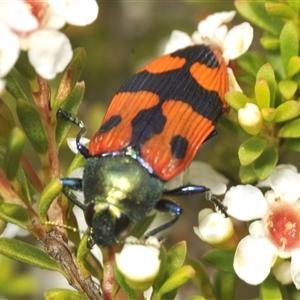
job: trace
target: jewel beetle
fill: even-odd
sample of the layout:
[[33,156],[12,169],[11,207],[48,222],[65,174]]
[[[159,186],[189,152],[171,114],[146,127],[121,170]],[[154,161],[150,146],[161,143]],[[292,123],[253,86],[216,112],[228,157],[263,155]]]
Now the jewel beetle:
[[[229,88],[227,66],[223,59],[221,50],[205,45],[194,45],[157,58],[136,72],[119,90],[114,96],[98,131],[92,136],[88,149],[80,141],[86,130],[82,122],[63,109],[59,109],[58,114],[81,127],[76,139],[76,145],[79,152],[87,159],[82,178],[62,178],[63,191],[70,200],[84,210],[86,221],[90,229],[88,243],[91,248],[95,244],[105,247],[109,247],[118,242],[118,237],[130,224],[142,220],[153,209],[173,215],[170,220],[147,233],[147,237],[167,228],[177,221],[182,211],[180,206],[167,199],[168,196],[185,195],[207,192],[207,198],[215,203],[226,217],[226,210],[205,186],[187,185],[171,190],[164,190],[164,184],[181,172],[191,163],[199,147],[216,133],[216,125],[226,106],[224,96]],[[71,190],[82,190],[84,195],[84,204],[77,200]]]

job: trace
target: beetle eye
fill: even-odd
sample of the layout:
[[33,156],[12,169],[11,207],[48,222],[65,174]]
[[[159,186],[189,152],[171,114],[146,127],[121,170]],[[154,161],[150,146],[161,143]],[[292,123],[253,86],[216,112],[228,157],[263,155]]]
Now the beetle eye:
[[93,217],[95,213],[95,204],[94,202],[90,202],[87,206],[85,212],[85,216],[86,222],[89,227],[93,227],[92,223]]
[[127,215],[123,213],[121,213],[119,217],[116,219],[115,224],[115,234],[116,236],[120,236],[122,233],[126,231],[130,223],[130,221]]

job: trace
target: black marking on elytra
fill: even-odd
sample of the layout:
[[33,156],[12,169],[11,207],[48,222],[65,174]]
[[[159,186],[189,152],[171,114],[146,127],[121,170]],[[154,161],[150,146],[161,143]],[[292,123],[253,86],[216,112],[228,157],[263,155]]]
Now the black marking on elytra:
[[131,122],[132,128],[132,135],[130,144],[135,145],[135,149],[139,151],[143,144],[149,139],[155,135],[161,133],[163,130],[167,119],[162,112],[161,107],[155,106],[154,107],[140,111],[133,119]]
[[[157,74],[153,74],[147,71],[143,71],[134,75],[120,88],[119,92],[131,92],[146,91],[151,92],[159,96],[160,102],[156,108],[157,110],[163,103],[163,102],[171,99],[184,102],[190,105],[194,111],[206,118],[211,120],[215,124],[222,114],[222,102],[217,92],[218,91],[209,91],[199,85],[190,72],[190,67],[196,62],[204,63],[211,68],[219,67],[219,63],[214,53],[213,53],[208,46],[201,45],[197,46],[192,46],[177,51],[172,54],[172,56],[180,56],[186,58],[187,62],[182,68]],[[153,114],[156,109],[150,109]],[[152,116],[146,116],[150,118]]]
[[105,133],[107,132],[121,123],[122,119],[123,118],[119,115],[113,115],[100,127],[98,131],[101,133]]
[[174,135],[170,142],[171,148],[172,156],[179,159],[183,159],[185,157],[188,145],[188,140],[180,135],[176,135],[175,137]]

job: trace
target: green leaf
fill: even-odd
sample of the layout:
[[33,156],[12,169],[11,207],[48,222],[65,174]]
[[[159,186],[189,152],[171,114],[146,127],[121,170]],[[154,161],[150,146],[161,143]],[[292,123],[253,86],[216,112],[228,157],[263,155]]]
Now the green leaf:
[[60,267],[58,263],[53,260],[44,252],[33,246],[18,240],[7,238],[0,238],[0,253],[15,260],[17,260],[30,265],[41,268],[61,272],[64,276],[64,273]]
[[274,35],[278,35],[284,23],[276,17],[272,16],[267,12],[265,7],[265,3],[258,1],[250,1],[238,0],[234,2],[234,3],[237,10],[243,17],[262,29],[267,31]]
[[279,38],[274,36],[266,35],[268,36],[263,36],[260,40],[261,45],[262,45],[266,50],[273,51],[279,48],[280,44]]
[[215,300],[217,299],[215,293],[214,288],[210,281],[209,277],[204,267],[199,261],[195,260],[189,260],[188,263],[192,266],[195,271],[195,275],[192,279],[192,280],[194,284],[205,298],[206,299]]
[[166,273],[167,261],[167,253],[165,247],[162,245],[160,249],[160,253],[159,257],[160,261],[160,269],[158,274],[154,281],[153,285],[152,286],[153,290],[153,294],[156,294],[164,282]]
[[272,122],[282,122],[290,120],[300,115],[300,103],[294,100],[290,100],[283,103],[276,108],[276,112]]
[[299,138],[300,136],[300,129],[299,131],[300,125],[300,118],[297,118],[297,119],[287,122],[279,131],[278,135],[279,137],[288,138]]
[[19,205],[14,204],[2,203],[4,202],[0,203],[0,218],[6,222],[12,223],[17,225],[24,229],[27,229],[27,227],[30,223],[30,220],[27,212],[23,207]]
[[69,290],[65,289],[53,289],[46,291],[44,294],[45,300],[89,300],[89,298],[80,293],[79,293],[76,291]]
[[30,101],[28,96],[24,89],[23,88],[19,83],[19,79],[17,77],[15,70],[13,70],[5,77],[6,83],[5,89],[17,100],[18,99],[23,99],[27,101],[28,102]]
[[252,136],[246,141],[242,144],[240,146],[238,152],[239,159],[242,166],[244,166],[248,165],[254,161],[261,155],[267,144],[267,140],[264,138],[260,136]]
[[289,6],[285,4],[269,2],[265,4],[265,6],[267,11],[270,15],[281,18],[292,19],[296,17],[296,12]]
[[42,120],[40,115],[38,111],[35,106],[26,101],[20,98],[17,102],[16,108],[19,120],[27,136],[36,152],[43,154],[47,153],[48,147],[48,140],[45,128],[44,128]]
[[261,155],[253,163],[253,168],[259,180],[264,180],[269,177],[269,176],[275,167],[277,163],[278,159],[278,151],[276,147],[267,147]]
[[4,169],[7,179],[11,181],[15,179],[20,166],[21,161],[26,140],[25,134],[17,127],[15,127],[11,132],[7,149],[4,160]]
[[270,90],[268,85],[265,79],[264,78],[260,78],[256,81],[255,88],[255,95],[257,103],[257,104],[259,107],[260,108],[266,108],[270,107]]
[[231,250],[220,250],[214,249],[207,252],[203,255],[201,260],[207,265],[208,265],[219,270],[227,272],[234,272],[233,266],[233,262],[235,251]]
[[287,139],[286,144],[285,144],[287,148],[293,151],[300,152],[300,139]]
[[299,73],[300,69],[300,57],[298,56],[295,56],[291,57],[288,63],[287,68],[287,76],[291,77]]
[[23,168],[21,167],[19,167],[16,178],[19,183],[21,187],[23,197],[24,197],[27,202],[27,203],[32,204],[32,200],[30,191],[26,175]]
[[[82,101],[85,89],[84,83],[82,82],[81,82],[76,84],[76,85],[72,91],[68,96],[61,107],[62,108],[74,114],[75,115]],[[58,146],[59,147],[65,139],[69,131],[72,124],[72,123],[58,116],[57,120],[56,133],[56,142]]]
[[38,210],[40,218],[42,222],[46,222],[47,220],[47,213],[50,206],[54,200],[60,193],[62,190],[62,186],[61,181],[57,178],[51,181],[44,189],[42,193],[40,198]]
[[138,298],[138,297],[135,291],[130,287],[128,285],[125,280],[124,276],[122,274],[114,264],[114,272],[115,278],[119,284],[122,290],[128,298],[128,299],[133,300],[137,300]]
[[190,266],[186,265],[178,269],[174,272],[171,275],[164,283],[160,289],[159,288],[158,294],[160,297],[165,294],[170,292],[177,288],[186,283],[188,279],[192,278],[195,274],[195,270]]
[[29,80],[32,80],[36,78],[37,74],[34,68],[29,61],[27,52],[21,51],[21,52],[15,66],[18,71],[26,78]]
[[281,94],[285,99],[289,100],[293,98],[297,90],[298,86],[297,82],[296,82],[292,80],[283,80],[278,83],[279,90]]
[[236,276],[234,273],[230,272],[226,272],[218,271],[216,277],[216,289],[218,293],[218,299],[234,299]]
[[242,184],[245,184],[254,182],[257,178],[257,176],[255,172],[254,171],[252,164],[250,164],[246,166],[240,166],[239,175],[240,179]]
[[[156,216],[156,214],[152,214],[143,219],[134,225],[134,226],[130,234],[131,235],[138,238],[141,238],[148,229],[149,227],[152,223]],[[82,158],[82,155],[81,156]]]
[[298,56],[299,51],[298,38],[297,29],[292,21],[288,21],[284,26],[280,34],[280,50],[283,63],[284,67],[287,72],[288,68],[288,65],[291,58],[295,56]]
[[260,111],[262,116],[264,120],[268,122],[272,122],[272,120],[273,120],[276,113],[276,109],[271,107],[267,108],[261,108]]
[[225,98],[226,102],[235,110],[237,111],[242,108],[244,108],[247,103],[252,102],[246,95],[238,91],[230,91],[226,93]]
[[182,241],[172,246],[170,250],[168,251],[167,256],[167,270],[168,274],[172,274],[175,270],[179,269],[183,264],[185,260],[187,251],[186,241]]
[[86,278],[90,276],[90,273],[85,266],[85,261],[86,257],[90,251],[90,248],[87,247],[88,237],[88,236],[86,233],[81,240],[79,246],[78,245],[77,255],[76,255],[78,267],[80,271],[84,278]]
[[4,101],[0,98],[0,118],[1,122],[0,131],[0,138],[2,138],[6,140],[9,136],[11,131],[15,126],[15,123],[13,115],[11,112],[11,111]]
[[[275,103],[275,100],[277,88],[277,84],[274,71],[272,67],[268,62],[261,67],[257,73],[256,78],[258,80],[261,78],[263,78],[266,82],[268,86],[270,95],[270,102],[269,106],[265,106],[263,107],[268,107],[270,106],[273,107]],[[267,101],[265,100],[264,100],[265,102]]]
[[287,0],[287,4],[288,3],[290,7],[294,9],[296,13],[299,13],[300,7],[300,3],[299,1],[291,0]]
[[284,299],[279,286],[276,280],[272,274],[271,273],[261,285],[260,290],[260,299],[264,300],[275,299],[277,300]]
[[236,62],[238,66],[248,74],[253,76],[255,78],[257,73],[261,67],[263,65],[267,62],[266,61],[265,57],[258,53],[248,52],[236,59]]
[[84,48],[77,48],[73,50],[73,57],[71,61],[65,70],[63,74],[56,94],[54,100],[53,109],[55,113],[63,104],[70,95],[72,93],[73,89],[77,83],[82,72],[86,61],[86,53]]

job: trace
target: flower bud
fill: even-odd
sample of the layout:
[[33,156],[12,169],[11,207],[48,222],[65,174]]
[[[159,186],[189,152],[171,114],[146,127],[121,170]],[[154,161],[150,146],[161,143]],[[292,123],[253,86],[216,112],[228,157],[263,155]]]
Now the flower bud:
[[252,103],[247,103],[245,107],[238,110],[238,119],[241,126],[246,132],[252,135],[254,135],[258,134],[261,128],[262,122],[262,116],[258,106]]

